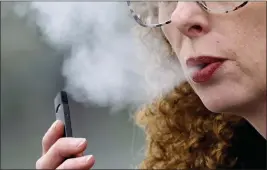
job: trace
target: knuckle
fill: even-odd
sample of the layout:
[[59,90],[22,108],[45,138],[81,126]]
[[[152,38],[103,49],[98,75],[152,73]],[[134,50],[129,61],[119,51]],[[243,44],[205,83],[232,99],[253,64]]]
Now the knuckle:
[[62,138],[59,138],[51,148],[51,151],[52,149],[54,153],[58,156],[63,156],[64,154],[60,152],[65,152],[63,151],[69,148],[67,147],[66,146],[66,141],[67,143],[66,139]]
[[54,144],[56,148],[60,148],[61,146],[65,146],[65,145],[67,141],[65,138],[60,138],[54,143],[56,144]]
[[46,146],[48,142],[48,138],[47,135],[44,135],[42,139],[42,145],[45,146]]
[[84,148],[79,147],[79,141],[78,144],[75,140],[77,139],[71,138],[59,138],[56,142],[51,148],[52,151],[56,153],[56,154],[64,157],[69,155],[70,154],[75,154],[75,155],[79,153],[75,153],[80,151],[81,152],[80,150]]

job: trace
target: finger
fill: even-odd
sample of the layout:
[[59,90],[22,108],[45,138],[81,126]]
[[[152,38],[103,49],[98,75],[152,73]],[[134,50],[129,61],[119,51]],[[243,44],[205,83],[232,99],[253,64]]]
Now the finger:
[[93,166],[95,162],[95,160],[93,156],[91,155],[87,156],[85,156],[77,158],[69,159],[62,163],[57,169],[91,169]]
[[74,157],[80,157],[84,156],[84,152],[82,152],[78,154]]
[[42,155],[46,154],[46,153],[53,144],[60,138],[64,135],[64,126],[63,122],[57,120],[57,121],[54,122],[44,136],[42,140]]
[[69,158],[84,151],[86,149],[87,145],[86,139],[82,138],[60,138],[48,151],[48,152],[37,161],[36,165],[38,168],[45,169],[54,169],[58,167],[66,158]]

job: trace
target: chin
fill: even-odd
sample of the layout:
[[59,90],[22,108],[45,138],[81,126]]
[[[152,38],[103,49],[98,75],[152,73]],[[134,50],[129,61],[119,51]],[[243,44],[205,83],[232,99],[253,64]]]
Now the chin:
[[262,95],[262,91],[258,87],[254,80],[249,77],[245,75],[235,67],[228,64],[228,67],[223,69],[215,75],[211,81],[199,84],[195,83],[189,79],[190,84],[196,93],[200,98],[205,107],[212,112],[217,113],[228,113],[242,116],[241,114],[248,111],[252,105],[259,100],[259,96]]
[[200,95],[200,98],[206,108],[210,111],[216,113],[233,113],[241,106],[238,106],[238,104],[232,100],[220,98],[217,96],[201,97]]
[[200,98],[205,107],[212,112],[217,113],[231,113],[236,115],[239,113],[244,111],[245,106],[248,106],[250,102],[249,101],[250,96],[247,95],[247,92],[245,88],[242,89],[241,87],[237,88],[239,87],[234,88],[234,86],[225,86],[228,87],[233,87],[231,88],[226,88],[222,86],[222,84],[218,85],[220,86],[214,87],[209,87],[202,89],[197,89],[195,90],[197,94]]

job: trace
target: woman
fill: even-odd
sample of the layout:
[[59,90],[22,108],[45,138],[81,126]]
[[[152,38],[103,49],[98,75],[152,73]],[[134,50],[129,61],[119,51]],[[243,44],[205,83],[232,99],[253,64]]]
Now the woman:
[[[137,123],[145,128],[147,136],[147,149],[146,158],[139,167],[143,169],[174,169],[205,168],[209,169],[224,168],[255,168],[266,169],[266,151],[266,2],[204,2],[127,2],[135,19],[142,26],[138,27],[139,32],[148,33],[162,39],[162,44],[169,49],[169,53],[176,55],[185,73],[191,72],[186,75],[188,81],[177,86],[173,91],[136,114]],[[84,156],[80,154],[86,149],[86,140],[74,138],[61,138],[63,131],[63,126],[61,122],[55,122],[44,136],[43,141],[43,155],[36,163],[36,169],[54,169],[58,168],[73,169],[90,169],[94,163],[94,158],[90,156]],[[63,161],[71,155],[77,155],[77,157]]]

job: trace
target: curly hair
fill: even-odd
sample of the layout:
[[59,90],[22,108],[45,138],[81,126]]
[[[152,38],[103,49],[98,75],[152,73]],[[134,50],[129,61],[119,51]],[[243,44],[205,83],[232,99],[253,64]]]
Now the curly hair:
[[[213,113],[207,109],[191,87],[188,82],[183,82],[166,95],[159,98],[151,104],[144,107],[135,115],[136,123],[145,129],[146,137],[146,155],[139,168],[142,169],[187,169],[191,168],[198,169],[211,169],[232,167],[235,163],[237,159],[234,155],[229,154],[229,149],[232,145],[231,141],[234,134],[234,127],[244,121],[241,117],[220,113]],[[153,37],[162,42],[160,49],[165,50],[164,55],[166,54],[166,49],[168,49],[171,54],[171,48],[163,34],[162,31],[157,28],[150,30],[146,28],[137,27],[136,31],[144,36],[140,37],[144,43],[146,39]],[[153,47],[151,39],[149,44],[153,49]]]
[[140,166],[141,169],[178,169],[201,168],[215,169],[219,167],[230,167],[235,164],[236,158],[227,154],[228,149],[231,147],[231,139],[233,135],[233,128],[242,120],[238,117],[229,115],[212,113],[207,110],[199,98],[195,93],[187,82],[184,82],[165,97],[159,99],[136,114],[136,122],[141,126],[145,128],[147,145],[146,157]]

